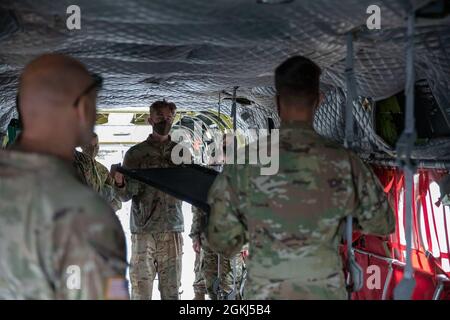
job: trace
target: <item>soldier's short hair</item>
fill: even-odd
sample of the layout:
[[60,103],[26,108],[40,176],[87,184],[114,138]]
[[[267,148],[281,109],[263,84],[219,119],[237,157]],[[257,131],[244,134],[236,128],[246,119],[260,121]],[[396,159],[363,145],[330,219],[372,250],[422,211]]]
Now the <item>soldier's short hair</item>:
[[150,113],[152,113],[154,111],[159,110],[163,108],[169,108],[173,114],[177,109],[175,103],[166,101],[164,98],[163,100],[159,100],[154,102],[150,105]]
[[277,67],[275,71],[275,87],[278,95],[283,98],[287,98],[291,100],[295,99],[307,106],[312,106],[318,99],[320,92],[320,80],[321,70],[319,66],[311,60],[302,56],[294,56],[289,58]]

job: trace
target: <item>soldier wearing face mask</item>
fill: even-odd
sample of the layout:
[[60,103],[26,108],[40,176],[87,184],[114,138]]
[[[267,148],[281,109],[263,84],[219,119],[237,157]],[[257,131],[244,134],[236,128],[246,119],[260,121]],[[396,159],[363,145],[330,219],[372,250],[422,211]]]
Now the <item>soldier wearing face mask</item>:
[[[182,253],[184,224],[182,212],[182,202],[173,197],[145,184],[124,176],[116,171],[114,176],[117,190],[121,200],[125,202],[132,199],[132,204],[130,218],[130,227],[132,235],[132,254],[130,264],[130,278],[132,286],[132,299],[141,300],[150,300],[152,296],[153,282],[157,274],[159,281],[159,289],[163,300],[178,300],[182,268]],[[171,156],[172,149],[178,144],[172,142],[169,134],[174,118],[176,110],[175,104],[164,100],[154,102],[150,107],[150,115],[148,122],[153,127],[153,131],[146,140],[130,148],[124,156],[123,167],[130,169],[161,168],[174,166]]]

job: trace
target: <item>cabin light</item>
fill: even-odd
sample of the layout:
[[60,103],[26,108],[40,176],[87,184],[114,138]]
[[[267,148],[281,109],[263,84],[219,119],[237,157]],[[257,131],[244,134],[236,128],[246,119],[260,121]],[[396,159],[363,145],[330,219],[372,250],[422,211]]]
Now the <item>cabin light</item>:
[[291,3],[295,0],[256,0],[257,4],[286,4]]

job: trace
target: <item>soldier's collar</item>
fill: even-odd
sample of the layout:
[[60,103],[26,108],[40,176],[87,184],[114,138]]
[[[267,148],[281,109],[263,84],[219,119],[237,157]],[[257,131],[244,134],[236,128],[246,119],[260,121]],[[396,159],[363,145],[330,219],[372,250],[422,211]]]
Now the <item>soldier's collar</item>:
[[168,139],[166,141],[162,142],[153,139],[152,134],[150,134],[147,139],[148,142],[154,143],[158,143],[165,144],[170,142],[171,140],[172,142],[172,138],[170,134],[168,135]]

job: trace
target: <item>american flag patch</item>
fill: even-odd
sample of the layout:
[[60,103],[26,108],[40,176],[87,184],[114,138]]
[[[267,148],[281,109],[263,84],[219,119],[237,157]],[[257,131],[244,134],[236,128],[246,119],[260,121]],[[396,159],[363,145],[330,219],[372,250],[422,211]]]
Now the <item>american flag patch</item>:
[[105,299],[110,300],[129,300],[128,284],[126,279],[119,277],[115,277],[113,278],[109,278],[107,281],[107,285],[106,290]]

